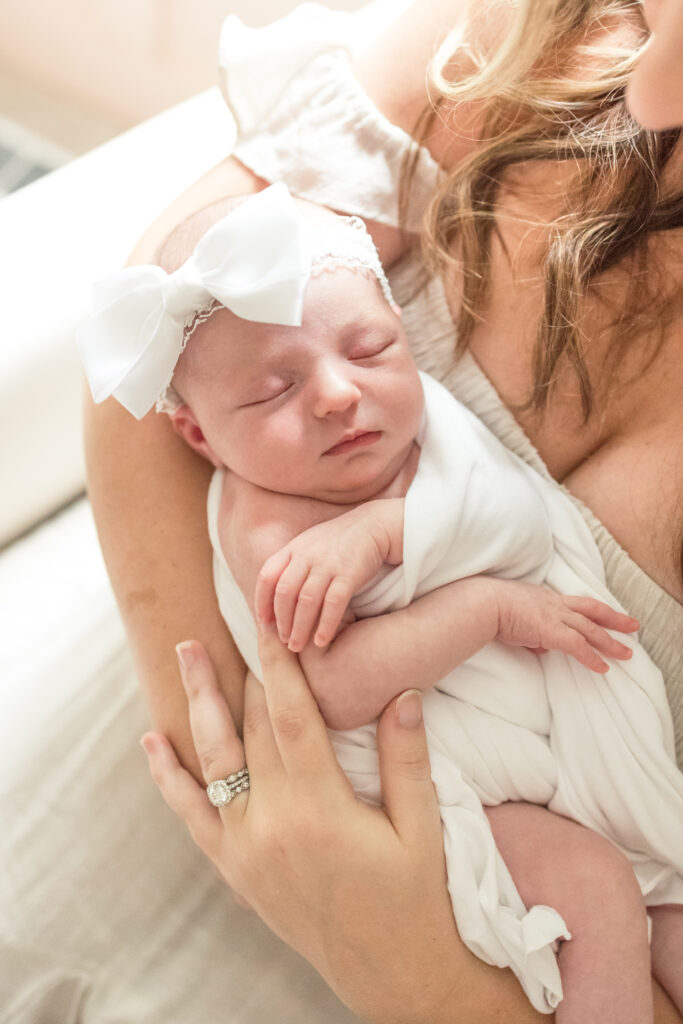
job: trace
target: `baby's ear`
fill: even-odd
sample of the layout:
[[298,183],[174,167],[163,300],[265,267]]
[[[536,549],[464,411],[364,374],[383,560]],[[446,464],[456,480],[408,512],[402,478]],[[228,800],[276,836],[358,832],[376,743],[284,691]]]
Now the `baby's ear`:
[[191,448],[218,468],[222,468],[222,464],[207,441],[192,409],[187,404],[183,404],[168,415],[173,429]]

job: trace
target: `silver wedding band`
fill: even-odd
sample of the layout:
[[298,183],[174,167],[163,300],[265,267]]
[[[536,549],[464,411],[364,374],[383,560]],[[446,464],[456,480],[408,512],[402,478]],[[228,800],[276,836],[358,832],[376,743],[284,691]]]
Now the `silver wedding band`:
[[224,779],[217,780],[208,784],[206,788],[208,797],[213,806],[220,808],[226,806],[240,793],[250,788],[250,780],[248,768],[246,766]]

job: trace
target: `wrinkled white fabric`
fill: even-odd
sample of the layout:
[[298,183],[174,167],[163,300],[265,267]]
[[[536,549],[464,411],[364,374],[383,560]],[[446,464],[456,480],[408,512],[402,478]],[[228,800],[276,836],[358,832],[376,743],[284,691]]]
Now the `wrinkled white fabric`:
[[267,181],[286,181],[293,192],[317,203],[393,226],[399,221],[399,182],[403,163],[411,154],[416,161],[404,223],[409,231],[418,231],[426,206],[435,193],[439,168],[426,149],[416,147],[409,135],[382,115],[352,73],[350,58],[365,40],[359,33],[357,16],[330,11],[315,4],[304,4],[267,28],[249,29],[234,15],[224,22],[219,49],[219,81],[227,103],[237,123],[238,133],[234,155]]
[[[552,943],[568,932],[560,915],[549,907],[525,908],[496,847],[482,806],[513,800],[542,804],[589,827],[611,840],[629,857],[647,904],[683,903],[683,778],[673,759],[673,730],[661,674],[635,639],[619,637],[634,650],[629,662],[612,661],[605,677],[556,651],[543,656],[494,642],[460,665],[423,698],[434,780],[441,810],[450,892],[459,933],[469,948],[487,962],[513,968],[535,1008],[549,1013],[561,999],[562,989]],[[606,586],[600,555],[583,517],[557,485],[545,479],[511,453],[467,410],[433,379],[422,374],[427,410],[417,474],[405,499],[404,564],[384,572],[353,600],[354,611],[361,617],[391,611],[448,582],[482,572],[549,585],[561,593],[592,596],[616,606]],[[260,675],[254,621],[222,555],[217,527],[223,472],[215,473],[208,502],[209,528],[214,549],[214,577],[221,610],[246,663]],[[357,791],[369,800],[380,801],[374,725],[333,735],[338,758]]]

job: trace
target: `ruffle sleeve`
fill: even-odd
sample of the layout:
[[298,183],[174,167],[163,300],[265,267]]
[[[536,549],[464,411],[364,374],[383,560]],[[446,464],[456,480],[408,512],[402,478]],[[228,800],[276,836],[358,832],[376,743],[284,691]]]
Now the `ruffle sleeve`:
[[[403,162],[416,147],[409,135],[380,114],[352,72],[350,58],[360,49],[359,34],[368,22],[365,10],[355,14],[331,11],[316,4],[303,4],[287,16],[263,28],[247,28],[235,14],[227,18],[222,29],[219,52],[220,86],[238,127],[234,155],[259,176],[271,182],[284,181],[293,192],[320,204],[393,226],[398,225],[398,185]],[[424,147],[419,148],[406,223],[408,230],[419,231],[421,218],[437,184],[438,166]]]

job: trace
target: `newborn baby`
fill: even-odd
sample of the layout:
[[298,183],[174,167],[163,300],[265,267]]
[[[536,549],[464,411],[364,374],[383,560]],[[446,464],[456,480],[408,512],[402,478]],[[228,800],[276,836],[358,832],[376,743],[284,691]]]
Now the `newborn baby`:
[[[527,909],[497,851],[482,806],[513,800],[543,804],[600,832],[628,854],[647,906],[683,903],[682,784],[671,755],[671,726],[660,675],[637,644],[616,641],[605,628],[632,632],[638,624],[607,605],[600,558],[582,519],[565,496],[510,453],[436,382],[417,372],[378,256],[361,222],[293,201],[282,185],[253,197],[216,204],[187,220],[163,245],[159,267],[124,270],[98,289],[99,311],[80,343],[96,401],[112,393],[139,417],[158,399],[180,435],[217,468],[209,493],[209,527],[215,554],[214,575],[221,610],[249,667],[259,675],[254,615],[276,619],[281,638],[297,651],[329,726],[350,731],[334,736],[340,763],[365,799],[380,800],[372,721],[393,696],[410,686],[426,690],[424,711],[443,823],[451,897],[461,938],[485,961],[514,969],[534,1005],[564,1021],[584,1021],[593,988],[629,987],[634,1022],[649,1004],[649,951],[641,913],[616,937],[608,905],[588,921],[574,915],[575,938],[560,945],[561,982],[553,950],[570,935],[558,910],[533,904],[535,868],[514,879],[526,894]],[[549,860],[570,905],[574,864],[554,858],[539,827],[538,864]],[[595,971],[602,953],[617,943],[623,951],[614,973]],[[666,917],[673,950],[683,949],[681,912]]]

